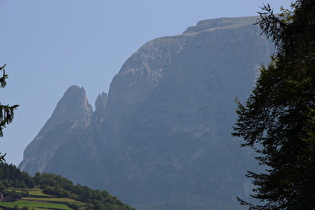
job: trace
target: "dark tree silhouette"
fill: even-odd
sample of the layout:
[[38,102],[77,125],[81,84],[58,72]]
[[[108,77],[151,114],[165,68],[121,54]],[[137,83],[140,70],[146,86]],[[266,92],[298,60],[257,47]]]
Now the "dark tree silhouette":
[[247,176],[252,179],[254,187],[252,197],[260,201],[260,204],[251,204],[240,199],[241,204],[249,205],[251,209],[315,209],[315,0],[298,0],[292,3],[291,10],[283,10],[280,15],[275,14],[269,5],[264,6],[258,22],[264,34],[273,39],[277,47],[277,51],[268,67],[262,66],[260,75],[252,94],[244,104],[238,103],[238,119],[234,127],[234,136],[242,137],[244,141],[243,146],[251,147],[256,151],[259,164],[265,166],[265,171],[261,173],[248,172]]
[[[0,137],[3,137],[3,128],[7,127],[5,126],[11,123],[14,117],[14,110],[19,106],[17,105],[10,106],[8,105],[2,105],[0,102]],[[3,88],[7,85],[6,80],[8,77],[8,76],[5,71],[5,65],[1,67],[0,68],[0,73],[2,70],[2,75],[0,78],[0,88]],[[1,155],[1,152],[0,155],[0,162],[6,161],[5,160],[5,158],[4,158],[6,154]]]

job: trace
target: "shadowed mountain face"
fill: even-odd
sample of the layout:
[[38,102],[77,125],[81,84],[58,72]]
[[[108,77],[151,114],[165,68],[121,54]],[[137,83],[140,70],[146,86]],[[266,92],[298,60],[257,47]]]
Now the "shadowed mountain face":
[[26,148],[23,161],[19,167],[32,173],[37,171],[58,173],[82,184],[107,190],[129,204],[136,205],[162,202],[193,196],[203,199],[217,199],[227,201],[234,201],[236,196],[248,196],[250,188],[244,173],[254,166],[251,154],[246,150],[239,147],[239,140],[231,137],[232,126],[235,120],[236,97],[242,100],[248,97],[255,80],[260,63],[267,63],[274,48],[265,38],[261,37],[259,28],[252,24],[257,20],[253,16],[244,18],[225,18],[202,21],[195,26],[189,28],[181,35],[156,39],[145,44],[126,61],[117,75],[113,78],[108,96],[104,93],[100,94],[96,102],[96,110],[93,112],[85,97],[85,93],[80,95],[75,92],[68,94],[72,88],[82,93],[82,88],[71,87],[58,104],[52,116],[30,145]]

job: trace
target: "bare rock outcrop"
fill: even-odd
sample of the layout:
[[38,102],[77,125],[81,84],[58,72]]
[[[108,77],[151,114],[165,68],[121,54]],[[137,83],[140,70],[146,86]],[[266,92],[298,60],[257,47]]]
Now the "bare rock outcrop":
[[53,113],[34,139],[27,147],[24,152],[24,158],[19,167],[20,169],[25,170],[32,174],[45,171],[45,168],[48,162],[54,157],[55,153],[69,138],[75,132],[85,128],[89,125],[93,110],[87,99],[85,89],[77,86],[70,86],[58,103]]

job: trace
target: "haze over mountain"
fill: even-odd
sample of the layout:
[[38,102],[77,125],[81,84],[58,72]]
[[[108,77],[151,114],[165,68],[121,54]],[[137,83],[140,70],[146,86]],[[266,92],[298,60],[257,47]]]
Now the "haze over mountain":
[[247,98],[254,84],[260,63],[267,63],[274,49],[273,45],[260,34],[260,29],[253,24],[258,17],[244,17],[240,18],[224,18],[201,21],[194,27],[190,27],[181,35],[159,38],[146,43],[126,61],[117,75],[113,78],[108,94],[101,93],[95,103],[96,110],[92,111],[91,106],[88,102],[84,89],[77,86],[70,87],[59,102],[51,117],[38,134],[25,150],[23,160],[18,167],[33,174],[38,171],[57,173],[79,183],[95,188],[105,189],[127,203],[135,206],[148,205],[193,197],[205,200],[210,199],[234,202],[236,196],[249,196],[250,182],[245,176],[246,170],[255,167],[251,154],[244,149],[240,149],[239,140],[231,137],[232,126],[236,118],[235,111],[236,106],[235,98],[243,99]]

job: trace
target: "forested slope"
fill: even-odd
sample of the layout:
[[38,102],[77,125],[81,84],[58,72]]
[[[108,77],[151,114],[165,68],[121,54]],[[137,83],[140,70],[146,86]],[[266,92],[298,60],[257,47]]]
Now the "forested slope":
[[94,209],[127,210],[134,209],[123,203],[116,197],[111,195],[106,191],[94,190],[88,187],[80,185],[74,185],[72,181],[58,175],[46,173],[43,174],[37,173],[33,176],[29,176],[27,172],[23,172],[21,171],[13,165],[11,165],[0,163],[0,191],[3,196],[3,200],[0,201],[0,208],[8,208],[16,206],[23,207],[27,207],[29,206],[36,209],[37,207],[43,209],[50,207],[54,207],[54,209]]

